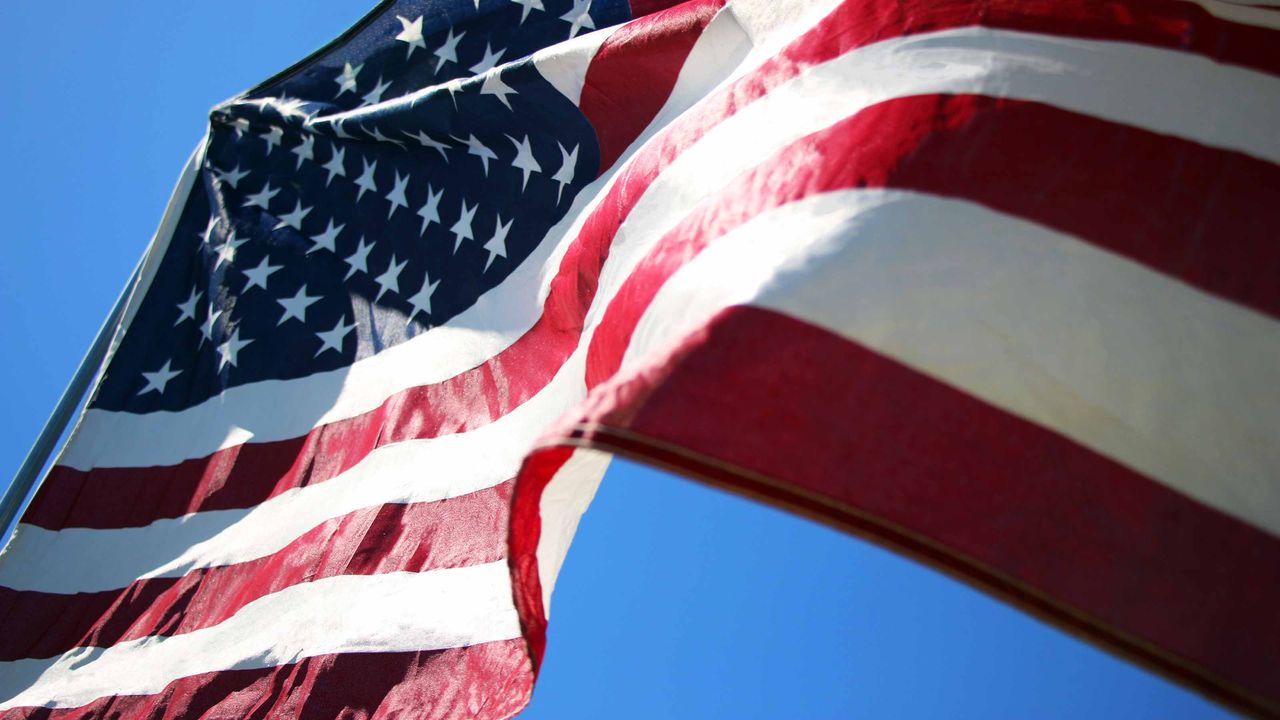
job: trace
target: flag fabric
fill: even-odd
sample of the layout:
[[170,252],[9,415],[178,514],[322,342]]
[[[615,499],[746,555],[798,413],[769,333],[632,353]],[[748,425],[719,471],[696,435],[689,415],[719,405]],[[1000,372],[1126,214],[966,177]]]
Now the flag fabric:
[[1280,714],[1280,244],[1280,13],[1210,0],[1013,2],[695,0],[671,7],[606,0],[387,2],[327,49],[211,112],[209,132],[181,178],[87,408],[0,559],[0,717],[510,717],[528,702],[545,643],[550,594],[575,527],[612,452],[634,456],[886,543],[1230,705],[1258,715]]

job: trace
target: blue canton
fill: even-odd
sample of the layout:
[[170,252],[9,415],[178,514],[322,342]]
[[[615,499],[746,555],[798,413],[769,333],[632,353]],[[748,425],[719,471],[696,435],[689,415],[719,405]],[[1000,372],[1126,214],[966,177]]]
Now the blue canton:
[[538,245],[597,171],[600,155],[594,131],[576,106],[552,87],[524,57],[582,32],[628,20],[628,3],[617,0],[496,0],[385,2],[343,38],[298,66],[212,111],[204,163],[153,280],[90,406],[132,412],[184,409],[242,384],[336,370],[444,324],[503,281]]

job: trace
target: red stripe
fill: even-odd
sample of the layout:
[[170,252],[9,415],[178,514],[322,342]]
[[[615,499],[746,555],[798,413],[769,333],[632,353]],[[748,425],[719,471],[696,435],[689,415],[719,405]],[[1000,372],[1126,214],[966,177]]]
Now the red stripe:
[[91,593],[61,594],[0,589],[0,660],[55,656],[76,647],[103,647],[142,637],[176,635],[219,624],[249,603],[289,586],[342,575],[368,575],[400,571],[415,572],[495,562],[505,557],[511,482],[440,502],[383,505],[360,510],[322,523],[271,555],[238,564],[192,571],[179,578],[140,579],[123,589]]
[[532,453],[527,457],[518,476],[515,497],[512,502],[509,541],[509,564],[511,568],[513,596],[521,624],[522,634],[528,644],[528,653],[534,664],[535,672],[539,669],[545,652],[547,621],[542,599],[542,590],[536,553],[541,530],[540,499],[545,488],[572,456],[573,448],[553,447]]
[[330,479],[393,435],[399,439],[466,430],[484,424],[524,401],[547,382],[577,342],[586,309],[594,296],[598,274],[615,231],[653,180],[681,152],[725,118],[807,68],[865,44],[897,35],[982,23],[993,26],[1055,34],[1071,32],[1087,37],[1145,42],[1168,47],[1201,47],[1205,36],[1218,39],[1205,51],[1212,57],[1242,63],[1268,54],[1254,51],[1275,33],[1217,20],[1190,3],[1140,4],[1123,13],[1113,3],[993,1],[976,10],[968,4],[919,1],[911,6],[878,0],[844,5],[762,67],[702,103],[699,110],[685,115],[630,161],[566,254],[549,296],[543,318],[525,336],[488,363],[448,381],[398,394],[374,412],[316,429],[303,438],[270,443],[252,443],[172,466],[128,469],[96,469],[88,473],[57,466],[49,475],[22,521],[47,528],[135,526],[196,511],[248,507],[288,489]]
[[158,694],[103,698],[72,709],[20,708],[0,712],[4,720],[87,720],[91,718],[122,717],[150,720],[185,718],[279,718],[327,720],[334,718],[410,718],[429,720],[505,720],[527,705],[532,687],[532,674],[522,641],[517,639],[448,650],[398,653],[355,653],[318,656],[278,667],[207,673],[175,680]]
[[879,40],[967,26],[978,26],[1078,38],[1127,42],[1195,53],[1219,61],[1280,75],[1280,53],[1276,49],[1280,33],[1272,29],[1236,23],[1215,17],[1197,3],[1174,0],[962,0],[855,0],[846,2],[836,13],[858,17],[846,42],[860,45]]
[[[803,511],[907,551],[1199,689],[1255,712],[1280,708],[1280,540],[1200,504],[1101,455],[826,331],[769,311],[740,306],[724,312],[706,328],[645,369],[597,388],[581,421],[596,430],[579,441],[657,462]],[[530,502],[518,484],[516,504]]]
[[606,39],[593,58],[586,74],[579,104],[581,110],[596,131],[600,149],[600,171],[610,168],[653,119],[668,99],[689,53],[707,25],[724,4],[725,0],[691,0],[678,6],[624,25]]
[[1280,242],[1280,213],[1259,212],[1258,208],[1280,207],[1280,168],[1237,153],[1224,151],[1039,104],[968,95],[907,97],[880,103],[795,142],[722,189],[667,234],[636,267],[610,303],[590,343],[585,379],[591,388],[616,374],[639,320],[667,279],[713,240],[767,210],[819,193],[852,188],[881,187],[924,192],[970,200],[1059,229],[1211,291],[1280,316]]
[[852,149],[868,183],[968,199],[1058,229],[1145,264],[1202,289],[1280,317],[1280,213],[1259,210],[1280,207],[1280,166],[1246,156],[1033,103],[1001,101],[964,96],[939,99],[911,99],[891,104],[879,113],[879,133],[863,125],[863,139],[877,138],[876,148]]
[[683,4],[684,0],[631,0],[630,5],[632,18],[639,18]]
[[[551,379],[578,342],[580,319],[596,285],[593,272],[604,260],[597,256],[584,260],[582,256],[608,250],[577,245],[566,256],[562,272],[553,283],[543,315],[531,330],[498,355],[476,368],[442,382],[399,392],[368,413],[321,426],[300,438],[271,442],[247,443],[174,465],[142,468],[96,468],[87,472],[63,466],[54,466],[22,519],[26,523],[50,529],[73,527],[105,528],[139,526],[193,512],[250,507],[288,490],[324,482],[351,468],[377,447],[401,441],[467,431],[488,424],[528,400]],[[581,288],[591,289],[584,304],[576,297]]]

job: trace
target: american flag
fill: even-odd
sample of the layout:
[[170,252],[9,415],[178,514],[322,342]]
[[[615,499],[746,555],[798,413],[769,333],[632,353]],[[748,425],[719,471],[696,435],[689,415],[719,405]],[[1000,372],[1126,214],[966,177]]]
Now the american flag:
[[211,112],[209,133],[183,175],[88,409],[0,561],[0,708],[13,717],[312,716],[509,717],[526,704],[545,640],[546,608],[565,548],[604,468],[598,449],[634,455],[810,515],[906,551],[1214,696],[1256,713],[1276,712],[1280,698],[1280,515],[1279,285],[1279,17],[1272,11],[1211,2],[801,2],[689,2],[668,10],[601,0],[384,4],[327,49]]

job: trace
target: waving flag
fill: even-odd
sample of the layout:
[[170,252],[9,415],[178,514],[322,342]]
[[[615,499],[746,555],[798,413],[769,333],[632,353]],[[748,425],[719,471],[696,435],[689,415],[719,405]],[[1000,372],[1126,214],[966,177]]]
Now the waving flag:
[[209,133],[182,176],[86,411],[0,559],[0,714],[7,717],[335,717],[343,715],[509,718],[527,703],[545,640],[546,606],[567,545],[610,452],[628,453],[875,538],[951,572],[1213,696],[1259,714],[1280,709],[1280,517],[1279,250],[1280,140],[1280,16],[1264,9],[1192,2],[690,2],[668,9],[604,0],[434,3],[388,1],[328,49],[211,112]]

